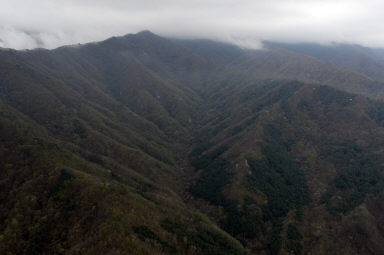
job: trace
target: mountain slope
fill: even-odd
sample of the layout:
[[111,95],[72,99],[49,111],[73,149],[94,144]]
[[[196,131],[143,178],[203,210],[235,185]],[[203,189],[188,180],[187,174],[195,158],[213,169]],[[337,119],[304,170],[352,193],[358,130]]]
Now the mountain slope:
[[364,94],[376,98],[383,98],[382,84],[379,83],[359,73],[354,72],[333,67],[312,57],[296,53],[280,48],[273,46],[268,46],[265,50],[251,51],[230,64],[230,68],[234,69],[241,72],[252,73],[256,78],[279,79],[293,79],[308,82],[326,84],[336,88],[344,90],[348,92]]
[[[129,58],[124,65],[116,65],[111,68],[123,67],[119,76],[111,75],[115,82],[105,78],[107,71],[98,69],[97,63],[87,63],[92,57],[83,57],[78,53],[61,55],[55,52],[38,50],[31,52],[1,51],[1,140],[2,178],[1,184],[2,224],[0,230],[1,253],[30,254],[49,254],[56,253],[75,254],[81,252],[92,254],[106,253],[147,254],[182,253],[186,249],[191,254],[203,254],[222,253],[240,254],[244,252],[242,245],[184,203],[182,198],[183,182],[183,173],[175,163],[180,155],[176,154],[180,141],[189,139],[186,124],[191,120],[186,111],[195,105],[194,94],[191,90],[157,77],[146,68]],[[111,88],[115,84],[130,92],[123,97]],[[131,101],[132,92],[135,96],[144,95],[136,103]],[[149,115],[154,111],[157,119]],[[122,60],[117,56],[116,62]]]
[[224,66],[238,58],[244,54],[245,50],[237,46],[230,44],[218,42],[207,40],[174,40],[175,42],[183,45],[190,50],[195,54],[205,59],[210,62],[218,64]]
[[[182,131],[182,125],[188,123],[191,112],[189,102],[198,100],[191,89],[186,86],[192,84],[188,83],[184,85],[171,77],[165,70],[156,71],[154,66],[148,67],[146,62],[139,57],[137,53],[147,54],[134,46],[139,43],[143,36],[151,37],[145,40],[152,42],[152,48],[146,47],[149,53],[155,46],[161,48],[162,39],[152,34],[145,33],[136,35],[135,40],[131,40],[129,36],[119,39],[113,38],[97,44],[90,44],[79,48],[63,47],[55,51],[31,52],[25,52],[17,56],[18,60],[37,71],[64,81],[67,85],[78,91],[89,94],[93,92],[97,98],[99,93],[104,93],[127,106],[133,111],[144,116],[154,122],[167,133],[176,132],[175,126],[178,132]],[[185,59],[186,49],[182,48],[183,52],[176,48],[173,52],[167,52],[167,54],[176,56],[181,62],[178,66],[190,65],[189,61],[199,65],[202,61],[197,57],[191,56],[192,61]],[[165,61],[173,65],[174,61],[163,60],[154,52],[152,58],[161,61],[156,66],[166,67]],[[186,77],[195,75],[185,72],[179,75]],[[165,43],[165,48],[173,45],[169,42],[170,46]],[[153,41],[157,39],[161,42]]]
[[[312,48],[294,44],[289,44],[264,42],[264,49],[258,50],[241,49],[232,45],[208,41],[201,41],[197,40],[187,41],[179,41],[196,54],[213,63],[215,63],[225,69],[224,74],[230,74],[224,79],[231,79],[233,76],[241,74],[243,80],[248,81],[254,79],[279,79],[298,80],[311,83],[316,83],[328,85],[345,91],[364,95],[378,99],[383,99],[383,86],[377,76],[370,73],[375,71],[378,75],[381,71],[381,61],[378,53],[372,50],[358,54],[347,55],[350,51],[345,52],[345,48],[353,48],[353,46],[327,49],[329,48],[319,46],[312,51]],[[368,72],[363,71],[363,66]],[[363,48],[355,46],[356,49]],[[329,58],[336,58],[334,61]],[[218,79],[223,78],[222,74]]]
[[[383,103],[362,96],[381,97],[382,86],[361,74],[335,68],[314,58],[278,48],[260,51],[248,51],[232,46],[203,41],[190,42],[165,39],[146,31],[141,33],[74,47],[63,47],[52,51],[44,50],[22,51],[0,50],[0,204],[0,253],[23,254],[340,254],[382,254],[384,250],[382,216],[384,184],[382,155],[384,148],[380,141],[384,138]],[[362,94],[351,94],[331,87]]]
[[[256,251],[268,250],[272,254],[278,254],[279,246],[284,254],[292,251],[296,254],[329,254],[332,249],[336,255],[342,251],[348,254],[379,254],[383,253],[381,227],[375,223],[379,220],[375,211],[369,209],[368,201],[373,200],[376,208],[381,206],[380,197],[384,189],[383,183],[381,154],[383,148],[377,138],[383,136],[383,128],[378,123],[374,113],[381,107],[364,98],[340,92],[325,86],[306,85],[298,82],[282,82],[272,81],[234,89],[228,98],[220,98],[213,94],[215,101],[213,108],[219,109],[217,116],[207,121],[200,134],[200,141],[191,156],[191,163],[201,171],[191,191],[197,196],[208,200],[212,203],[223,207],[228,215],[222,219],[224,228],[239,239],[246,238],[248,247],[252,247]],[[213,177],[216,181],[221,177],[223,185],[212,187]],[[300,232],[297,238],[290,236],[290,228]],[[345,235],[354,237],[349,239]]]
[[384,67],[384,63],[379,50],[363,47],[358,45],[336,44],[325,46],[327,45],[305,44],[276,44],[280,47],[296,52],[311,56],[321,60],[334,66],[355,71],[364,74],[373,79],[380,81],[384,81],[384,77],[382,71]]

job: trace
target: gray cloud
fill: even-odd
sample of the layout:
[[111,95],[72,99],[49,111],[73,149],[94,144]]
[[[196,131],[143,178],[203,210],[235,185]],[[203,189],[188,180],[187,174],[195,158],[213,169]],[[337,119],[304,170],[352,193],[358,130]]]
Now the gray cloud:
[[82,43],[101,40],[111,36],[132,33],[147,29],[164,36],[188,38],[206,38],[236,43],[248,47],[260,47],[260,41],[267,40],[289,42],[309,42],[328,43],[332,42],[355,43],[373,47],[384,47],[384,17],[381,12],[384,8],[384,2],[377,0],[272,0],[197,0],[191,1],[173,0],[2,0],[0,12],[0,46],[21,49],[41,47],[48,48],[54,48],[62,45]]

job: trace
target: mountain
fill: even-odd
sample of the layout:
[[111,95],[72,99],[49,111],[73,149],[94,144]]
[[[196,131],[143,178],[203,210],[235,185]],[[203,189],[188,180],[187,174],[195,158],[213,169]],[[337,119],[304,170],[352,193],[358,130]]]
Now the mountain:
[[0,204],[0,254],[11,254],[380,254],[384,254],[383,201],[384,183],[382,154],[384,149],[381,142],[384,137],[384,104],[376,99],[383,98],[383,87],[380,81],[356,70],[337,67],[321,59],[271,44],[262,50],[247,50],[228,44],[202,40],[179,40],[163,38],[147,31],[94,43],[63,47],[53,50],[38,49],[26,51],[0,49]]
[[[145,33],[79,47],[65,47],[52,51],[42,50],[17,52],[12,50],[1,51],[1,141],[1,160],[3,167],[1,182],[1,253],[27,254],[76,253],[98,254],[103,253],[123,253],[145,254],[178,253],[190,249],[192,254],[208,253],[225,249],[229,252],[241,253],[244,249],[240,243],[221,230],[206,217],[183,202],[183,173],[177,163],[182,155],[175,152],[186,150],[179,144],[190,141],[189,126],[196,114],[194,109],[201,101],[189,86],[171,80],[168,73],[156,73],[133,55],[132,44],[137,40],[152,41],[155,35]],[[172,49],[173,44],[161,38],[157,43],[162,42],[176,52],[172,59],[178,59],[189,68],[204,61],[192,55],[185,49]],[[168,60],[161,60],[157,54],[154,58],[164,62],[164,69]],[[149,35],[151,40],[143,39]]]
[[235,45],[226,43],[218,42],[207,40],[178,40],[174,39],[173,41],[180,44],[184,46],[190,50],[195,54],[199,56],[212,63],[222,66],[224,66],[238,58],[243,55],[246,51]]
[[279,43],[278,46],[294,52],[300,53],[314,57],[332,65],[338,67],[355,71],[366,75],[371,78],[383,82],[384,78],[382,71],[384,67],[384,58],[382,57],[380,49],[372,49],[358,45],[340,44],[325,45],[311,44],[285,44]]
[[[267,249],[272,254],[277,254],[278,247],[285,247],[286,252],[291,250],[296,254],[329,254],[331,250],[335,255],[345,250],[346,254],[380,254],[384,251],[380,244],[383,238],[377,208],[381,208],[379,200],[383,190],[382,163],[380,159],[381,144],[375,139],[383,134],[382,127],[377,126],[377,108],[366,98],[340,92],[325,86],[308,85],[297,82],[280,82],[273,81],[262,84],[255,84],[235,89],[230,85],[222,89],[231,91],[226,99],[212,94],[213,105],[221,113],[216,117],[208,120],[201,132],[201,143],[196,148],[198,154],[192,158],[192,164],[203,171],[192,191],[198,196],[224,207],[229,212],[225,221],[225,229],[239,240],[246,238],[247,247],[252,247],[257,252]],[[213,160],[227,162],[227,168],[230,178],[225,173],[220,175]],[[224,179],[226,184],[211,191],[213,179],[217,180],[219,176]],[[368,235],[370,244],[363,242]],[[210,194],[220,193],[222,197]],[[297,230],[303,234],[293,234]],[[212,180],[205,183],[204,178]],[[284,234],[275,236],[275,232]],[[368,203],[375,204],[371,208]]]
[[[247,50],[228,44],[201,40],[184,41],[180,40],[180,42],[196,54],[211,62],[214,62],[232,72],[231,76],[235,73],[240,73],[244,76],[251,76],[252,79],[279,79],[298,80],[310,83],[324,84],[349,92],[361,94],[377,99],[382,99],[384,95],[382,90],[383,84],[381,78],[370,73],[373,70],[379,74],[382,68],[381,63],[380,50],[364,48],[360,46],[347,46],[365,49],[365,54],[363,59],[362,54],[353,54],[348,55],[349,51],[345,52],[345,47],[333,48],[335,53],[325,47],[315,45],[274,43],[270,42],[264,42],[264,48],[259,50]],[[375,57],[375,64],[371,63],[366,60],[368,53]],[[370,72],[366,73],[362,68],[357,68],[358,62]],[[309,50],[316,46],[321,49]],[[331,60],[328,58],[335,58]]]
[[338,68],[311,56],[293,52],[280,47],[277,47],[272,44],[265,44],[265,48],[261,50],[251,50],[246,52],[228,63],[227,67],[231,70],[252,76],[257,79],[281,79],[298,80],[311,83],[326,84],[336,88],[344,90],[349,92],[363,94],[375,98],[383,98],[382,84],[376,80],[356,71]]

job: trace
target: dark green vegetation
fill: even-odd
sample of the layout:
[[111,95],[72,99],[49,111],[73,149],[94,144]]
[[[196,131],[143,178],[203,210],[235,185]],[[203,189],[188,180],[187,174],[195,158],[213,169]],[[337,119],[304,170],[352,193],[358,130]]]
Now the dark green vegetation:
[[382,164],[381,159],[372,156],[370,157],[364,155],[349,159],[350,163],[343,169],[339,175],[335,177],[329,185],[328,192],[324,195],[323,200],[327,205],[328,210],[333,213],[345,213],[352,210],[363,202],[367,194],[378,194],[384,190],[384,178],[381,172],[381,166]]
[[265,51],[243,50],[235,46],[206,41],[166,40],[147,31],[97,43],[52,50],[17,51],[0,49],[0,254],[252,254],[384,254],[383,209],[384,183],[383,170],[384,104],[374,99],[383,99],[384,88],[381,83],[357,72],[337,68],[326,62],[270,44]]

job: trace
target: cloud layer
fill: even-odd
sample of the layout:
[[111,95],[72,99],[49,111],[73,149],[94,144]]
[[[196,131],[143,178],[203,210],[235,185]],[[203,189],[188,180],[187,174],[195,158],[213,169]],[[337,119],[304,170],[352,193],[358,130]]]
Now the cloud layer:
[[29,49],[38,47],[53,48],[63,45],[82,43],[101,40],[111,36],[137,32],[143,30],[149,30],[164,36],[184,38],[205,38],[237,43],[249,47],[259,47],[260,41],[265,40],[288,42],[307,42],[328,43],[332,42],[355,43],[373,47],[384,47],[384,16],[382,12],[384,8],[384,2],[377,0],[268,0],[200,0],[189,1],[179,0],[3,0],[0,12],[0,47],[23,49]]

